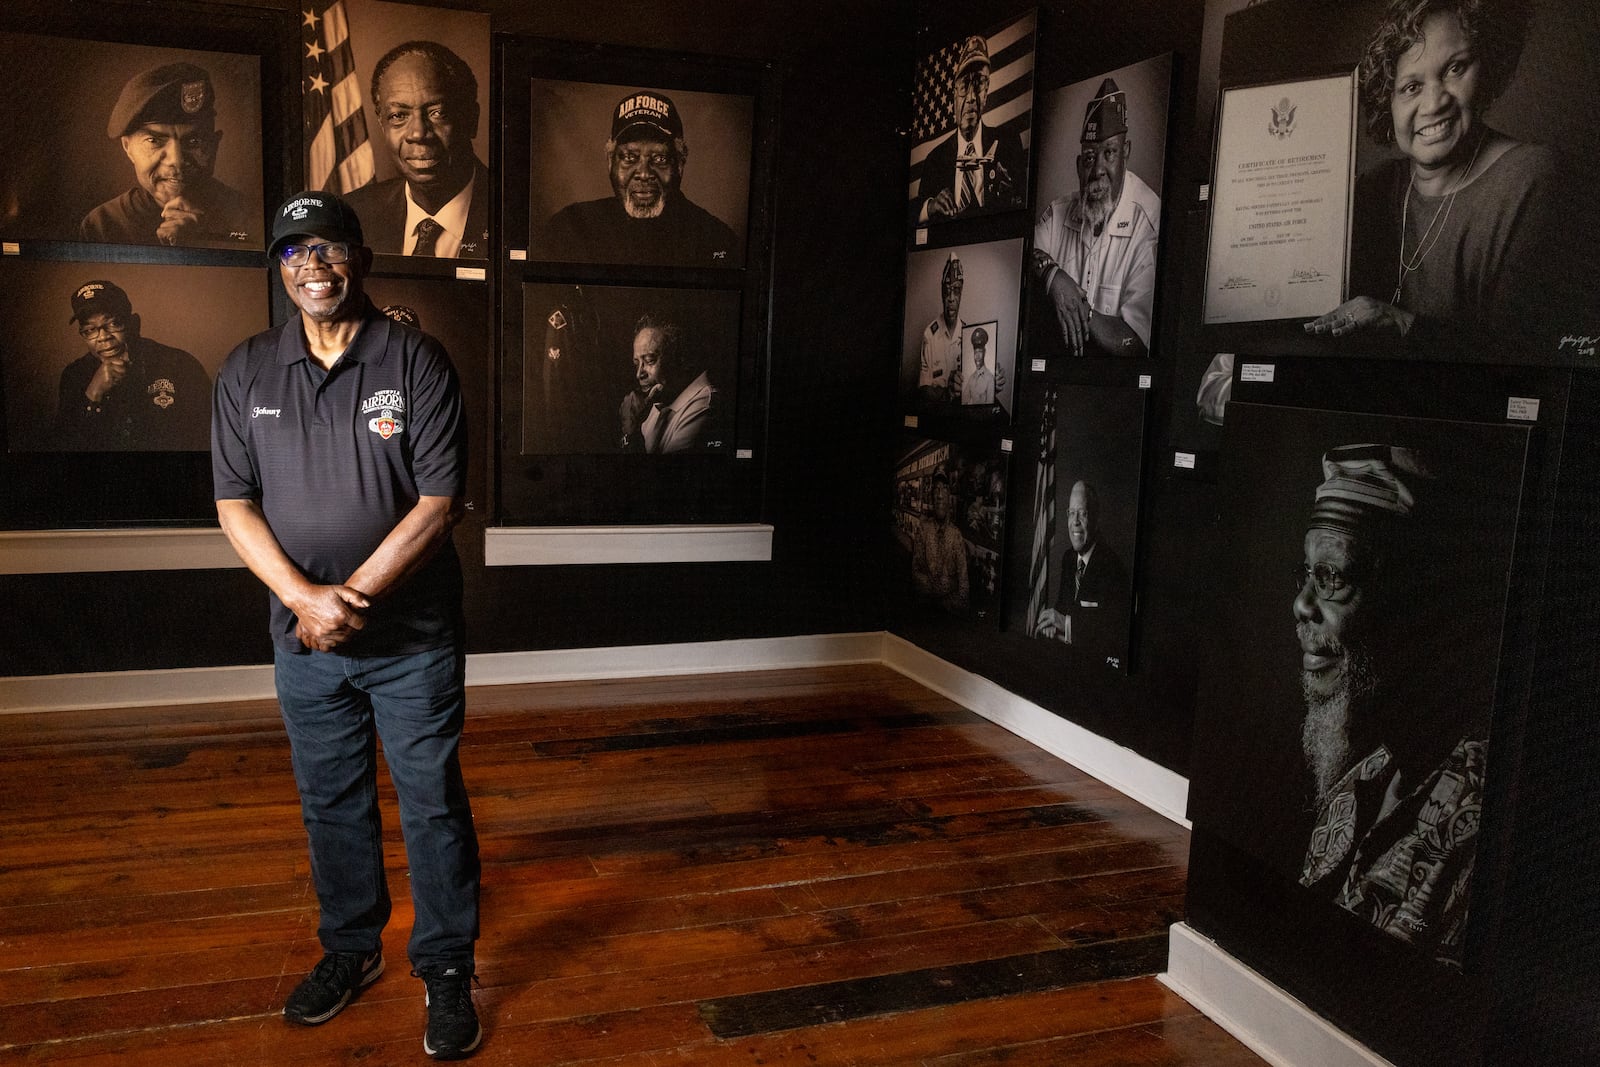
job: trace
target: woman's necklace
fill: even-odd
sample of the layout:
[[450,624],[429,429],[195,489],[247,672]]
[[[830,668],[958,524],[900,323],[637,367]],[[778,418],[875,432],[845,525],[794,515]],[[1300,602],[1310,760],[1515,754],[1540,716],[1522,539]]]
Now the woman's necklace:
[[1404,282],[1408,274],[1416,270],[1432,250],[1442,235],[1457,193],[1472,170],[1486,136],[1480,135],[1467,168],[1456,178],[1419,241],[1414,257],[1408,263],[1404,247],[1408,226],[1409,199],[1415,186],[1415,168],[1411,169],[1410,179],[1403,203],[1400,240],[1399,268],[1396,288],[1390,302],[1394,306],[1398,307]]

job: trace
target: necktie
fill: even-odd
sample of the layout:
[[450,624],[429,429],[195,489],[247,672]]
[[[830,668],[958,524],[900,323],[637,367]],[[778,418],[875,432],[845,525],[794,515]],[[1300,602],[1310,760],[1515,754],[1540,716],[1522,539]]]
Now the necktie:
[[423,218],[417,224],[413,231],[417,238],[411,254],[415,256],[435,256],[438,237],[443,232],[443,228],[438,222],[431,218]]
[[1086,569],[1086,561],[1080,556],[1077,562],[1075,579],[1074,596],[1074,601],[1081,601],[1081,585]]
[[960,194],[957,205],[958,211],[977,205],[979,201],[975,144],[968,142],[963,161],[965,165],[961,169]]

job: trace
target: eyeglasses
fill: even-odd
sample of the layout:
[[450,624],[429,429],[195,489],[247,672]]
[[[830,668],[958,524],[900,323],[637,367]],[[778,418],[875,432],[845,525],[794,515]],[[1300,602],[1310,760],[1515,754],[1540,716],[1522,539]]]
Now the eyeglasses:
[[1302,592],[1309,580],[1317,598],[1326,601],[1339,601],[1347,598],[1354,587],[1353,582],[1337,568],[1327,563],[1319,562],[1313,565],[1302,564],[1295,570],[1295,589]]
[[323,264],[330,265],[346,263],[350,257],[351,245],[339,241],[314,245],[306,245],[292,244],[284,246],[279,253],[280,260],[285,266],[298,267],[308,263],[313,253]]
[[87,340],[100,336],[121,333],[125,328],[125,323],[119,319],[110,319],[103,323],[96,325],[80,325],[78,331],[81,337]]

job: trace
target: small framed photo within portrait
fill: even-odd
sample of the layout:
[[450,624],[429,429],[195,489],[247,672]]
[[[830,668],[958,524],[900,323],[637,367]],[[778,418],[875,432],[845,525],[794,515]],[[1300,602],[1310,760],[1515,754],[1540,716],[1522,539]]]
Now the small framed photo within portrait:
[[[152,42],[151,36],[106,40],[3,31],[12,21],[0,15],[0,92],[17,104],[0,116],[0,136],[15,147],[0,180],[0,237],[23,242],[64,242],[251,251],[265,249],[265,199],[278,195],[281,185],[262,163],[279,144],[279,130],[263,124],[263,53],[205,49],[191,34],[184,47]],[[92,29],[115,34],[120,24],[114,17]]]
[[975,28],[935,39],[923,36],[913,92],[914,109],[908,195],[911,226],[917,228],[1023,208],[1027,202],[1033,104],[1036,13],[1031,9],[984,34]]
[[535,78],[529,82],[530,258],[546,261],[737,269],[745,264],[755,98],[749,95],[646,86]]
[[431,272],[423,261],[443,260],[439,272],[451,271],[456,260],[486,260],[490,254],[489,221],[494,192],[486,161],[491,158],[489,14],[378,0],[314,0],[300,24],[306,188],[337,192],[348,200],[361,219],[367,244],[379,255],[410,257],[403,270]]

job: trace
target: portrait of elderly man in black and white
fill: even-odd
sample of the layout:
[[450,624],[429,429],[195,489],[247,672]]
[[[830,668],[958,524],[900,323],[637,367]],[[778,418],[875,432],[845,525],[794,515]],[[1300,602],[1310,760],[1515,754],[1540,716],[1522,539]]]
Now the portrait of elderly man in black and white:
[[1229,547],[1219,582],[1233,591],[1217,621],[1231,645],[1208,662],[1197,733],[1215,723],[1220,733],[1200,746],[1228,752],[1238,770],[1201,776],[1191,815],[1266,860],[1314,895],[1444,966],[1460,968],[1466,943],[1491,747],[1491,720],[1528,432],[1521,427],[1444,423],[1234,404],[1225,467]]
[[908,257],[900,396],[905,409],[967,420],[1000,422],[1008,419],[1013,403],[1021,281],[1022,240],[1011,240],[914,252]]
[[188,248],[259,249],[263,246],[262,165],[259,56],[16,34],[0,34],[0,91],[14,101],[49,100],[50,107],[13,107],[0,121],[0,130],[13,144],[27,145],[0,174],[0,233],[7,237]]
[[725,94],[535,80],[532,140],[531,257],[562,262],[594,262],[670,266],[733,267],[743,266],[753,114],[751,98]]
[[1027,139],[1032,119],[1034,36],[1034,15],[1030,12],[987,35],[970,33],[945,43],[921,57],[913,93],[914,103],[911,196],[911,218],[915,226],[1023,207],[1026,198],[1028,175]]

